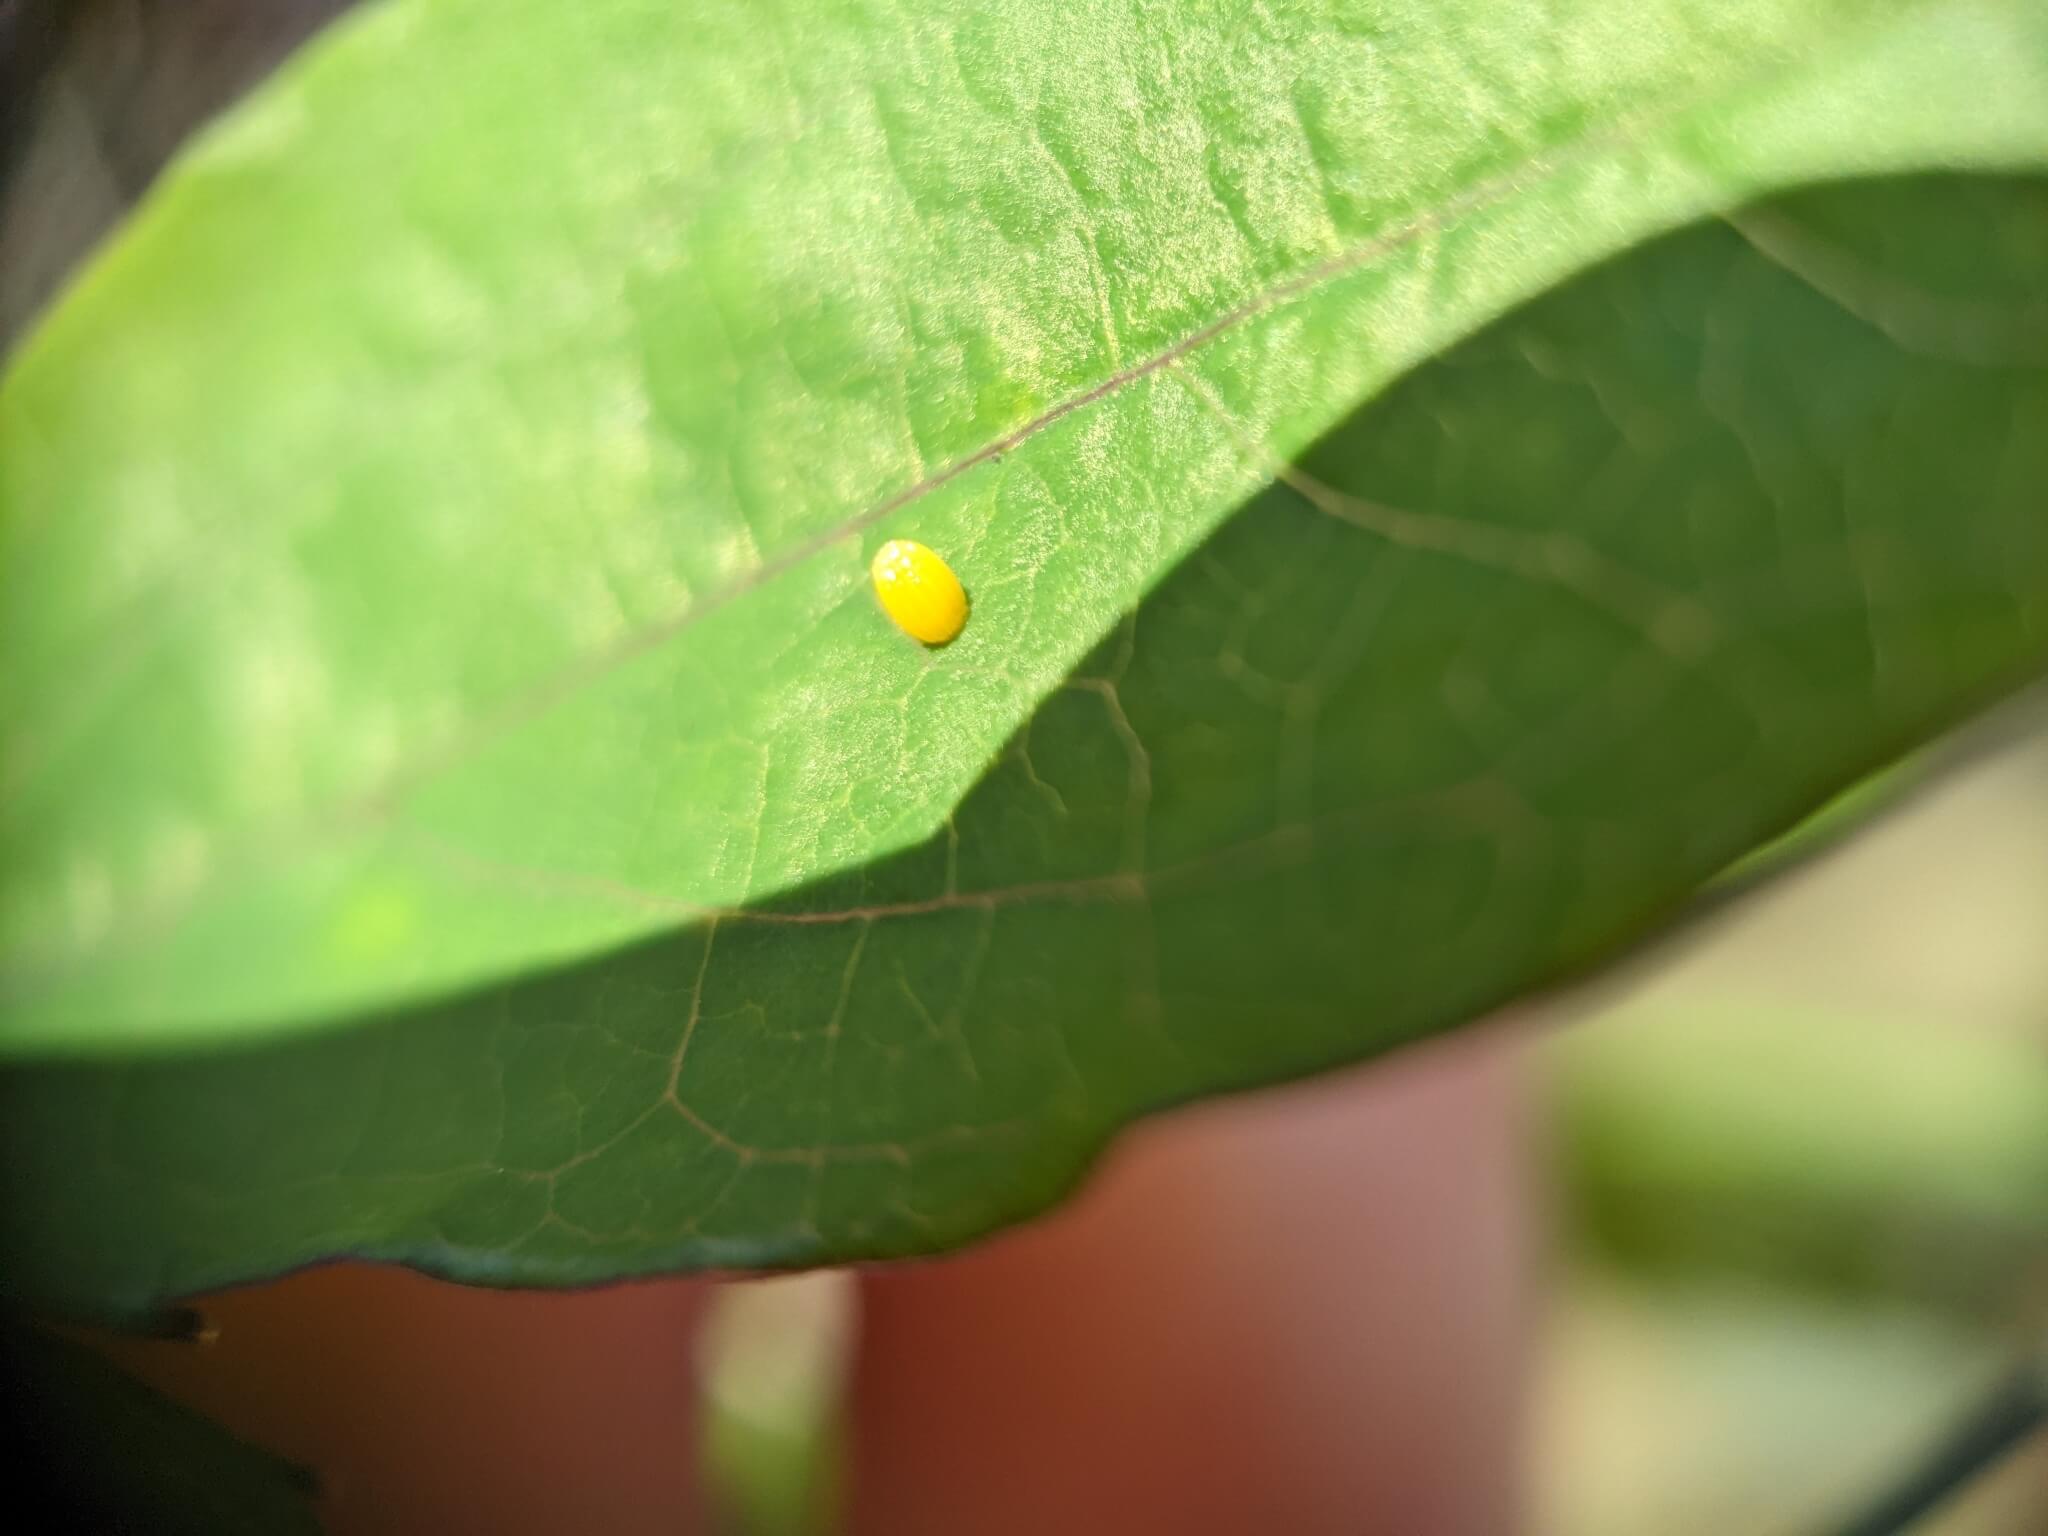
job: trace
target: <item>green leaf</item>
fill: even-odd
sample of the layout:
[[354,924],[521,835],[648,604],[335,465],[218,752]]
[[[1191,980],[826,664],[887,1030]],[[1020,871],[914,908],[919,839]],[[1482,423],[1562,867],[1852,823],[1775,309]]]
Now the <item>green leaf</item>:
[[308,1473],[230,1436],[224,1429],[169,1402],[75,1342],[12,1322],[0,1328],[0,1347],[10,1399],[9,1493],[22,1531],[152,1532],[165,1536],[270,1536],[318,1532]]
[[[1437,4],[1135,19],[1115,10],[719,12],[414,1],[365,14],[214,136],[57,311],[0,392],[0,535],[11,581],[0,677],[7,740],[5,1040],[46,1060],[0,1079],[0,1286],[70,1306],[113,1311],[347,1251],[513,1284],[929,1251],[1044,1207],[1135,1114],[1377,1053],[1581,970],[1666,918],[1721,867],[2048,661],[2048,186],[2026,178],[1916,178],[1822,190],[1642,246],[1641,238],[1769,187],[1889,168],[2048,165],[2048,13],[2020,3],[1583,5],[1562,25]],[[905,534],[951,557],[975,603],[962,640],[929,654],[889,629],[864,589],[863,554]],[[115,1051],[204,1042],[214,1050],[122,1063]]]
[[[1199,1093],[1289,1076],[1387,1048],[1581,968],[1677,906],[1708,874],[2042,657],[2048,629],[2048,371],[1958,364],[1894,341],[1722,224],[1672,237],[1562,289],[1418,371],[1315,448],[1180,567],[1045,705],[932,840],[774,903],[547,975],[297,1042],[142,1065],[49,1064],[0,1079],[0,1187],[7,1285],[116,1310],[343,1251],[400,1259],[469,1279],[561,1284],[674,1267],[796,1263],[929,1250],[1043,1207],[1132,1115]],[[1930,307],[2000,305],[2018,327],[2048,272],[2048,183],[1950,179],[1830,188],[1769,211],[1818,250],[1861,251]],[[1974,252],[1960,298],[1934,268],[1956,248]]]
[[[975,15],[894,0],[792,6],[410,0],[353,17],[204,142],[23,350],[0,397],[0,565],[13,577],[1,632],[0,1041],[37,1052],[257,1040],[671,933],[921,843],[1079,661],[1171,567],[1362,398],[1495,313],[1632,241],[1776,185],[1876,169],[2038,163],[2048,142],[2048,18],[2020,0],[1758,0],[1707,7],[1605,0],[1551,13],[1339,0],[1284,11],[1030,2]],[[896,533],[947,552],[973,591],[976,621],[946,654],[929,657],[876,622],[863,556]]]

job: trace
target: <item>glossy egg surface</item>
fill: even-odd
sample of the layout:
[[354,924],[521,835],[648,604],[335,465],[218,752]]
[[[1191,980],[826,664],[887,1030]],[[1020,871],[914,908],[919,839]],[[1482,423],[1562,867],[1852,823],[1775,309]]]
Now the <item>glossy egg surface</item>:
[[880,606],[897,626],[928,646],[950,642],[963,628],[968,615],[968,601],[960,581],[944,560],[927,546],[912,540],[897,539],[886,542],[876,553],[869,569]]

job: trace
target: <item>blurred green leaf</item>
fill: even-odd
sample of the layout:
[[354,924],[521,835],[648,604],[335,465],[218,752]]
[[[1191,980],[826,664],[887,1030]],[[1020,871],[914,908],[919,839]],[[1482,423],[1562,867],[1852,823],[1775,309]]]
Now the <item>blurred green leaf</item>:
[[1682,1273],[1740,1273],[1847,1294],[1872,1294],[1950,1305],[1966,1316],[2005,1315],[2020,1305],[2048,1262],[2048,1071],[2034,1042],[1777,1005],[1757,1007],[1731,1002],[1621,1011],[1551,1044],[1563,1178],[1580,1221],[1608,1253]]
[[[1385,1050],[1597,961],[1834,791],[2041,667],[2048,636],[2048,189],[2030,180],[1912,180],[1826,190],[1639,248],[1453,348],[1476,324],[1647,235],[1770,187],[1890,168],[2048,163],[2048,15],[2022,3],[1581,5],[1566,20],[1436,5],[1301,8],[1285,19],[1017,6],[971,20],[906,8],[541,7],[414,0],[349,24],[193,156],[24,352],[0,399],[5,622],[7,1040],[37,1054],[204,1041],[237,1049],[150,1062],[30,1065],[5,1081],[6,1285],[116,1309],[343,1251],[399,1258],[468,1278],[556,1284],[684,1265],[788,1263],[933,1249],[1044,1206],[1133,1114]],[[902,533],[949,554],[976,604],[962,640],[927,654],[887,627],[864,590],[863,553]]]
[[231,1437],[225,1430],[167,1401],[78,1344],[35,1329],[10,1324],[0,1330],[0,1349],[10,1401],[9,1495],[16,1511],[12,1528],[28,1532],[148,1532],[155,1536],[278,1536],[319,1532],[309,1474]]

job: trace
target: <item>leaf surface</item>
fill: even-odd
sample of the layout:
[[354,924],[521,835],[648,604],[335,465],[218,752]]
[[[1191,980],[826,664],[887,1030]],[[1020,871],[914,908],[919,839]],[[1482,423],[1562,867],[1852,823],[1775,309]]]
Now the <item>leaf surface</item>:
[[[1671,237],[1585,276],[1421,368],[1313,447],[1178,567],[1048,698],[936,835],[896,856],[612,955],[302,1040],[179,1060],[38,1065],[0,1079],[0,1203],[9,1287],[116,1311],[341,1252],[396,1258],[475,1281],[566,1284],[678,1267],[786,1264],[930,1251],[1043,1207],[1131,1116],[1198,1094],[1296,1075],[1392,1047],[1591,965],[1834,791],[2044,663],[2048,620],[2048,369],[1952,357],[1963,320],[1998,306],[2005,341],[2027,334],[2048,272],[2048,182],[1937,177],[1831,188]],[[1787,233],[1859,277],[1830,293],[1785,265]],[[1875,295],[1915,295],[1916,319],[1893,336],[1861,314]],[[1225,412],[1197,374],[1172,374],[1191,397]],[[1745,231],[1782,237],[1770,256]]]
[[[0,392],[0,732],[0,1048],[39,1053],[258,1042],[680,933],[919,846],[1103,638],[1288,462],[1394,378],[1512,304],[1649,235],[1780,185],[1878,170],[2039,164],[2048,136],[2048,18],[2015,0],[1756,0],[1711,6],[1592,0],[1565,9],[1332,0],[1283,12],[1039,0],[974,13],[894,0],[786,6],[409,0],[353,16],[203,142],[25,347]],[[880,623],[864,584],[865,555],[898,534],[942,550],[969,585],[975,617],[955,646],[928,655]],[[982,857],[983,890],[1068,879],[1068,870]],[[1578,560],[1569,509],[1529,506],[1518,516],[1561,517],[1556,558]],[[1145,853],[1200,840],[1163,825]]]

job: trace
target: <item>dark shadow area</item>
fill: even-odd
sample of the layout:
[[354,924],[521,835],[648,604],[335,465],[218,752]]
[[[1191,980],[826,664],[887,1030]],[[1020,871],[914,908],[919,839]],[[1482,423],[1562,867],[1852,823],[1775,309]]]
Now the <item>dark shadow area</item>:
[[184,141],[266,78],[294,49],[356,0],[24,0],[0,0],[0,357],[5,354],[81,262],[140,198]]

